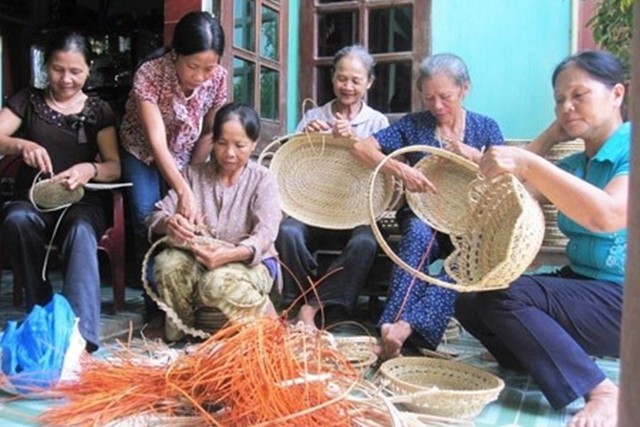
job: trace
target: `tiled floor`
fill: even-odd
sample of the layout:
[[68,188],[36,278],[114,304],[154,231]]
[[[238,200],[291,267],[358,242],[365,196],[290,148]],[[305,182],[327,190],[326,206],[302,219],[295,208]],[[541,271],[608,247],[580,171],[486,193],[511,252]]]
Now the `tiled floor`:
[[[570,407],[562,411],[554,411],[529,376],[499,368],[495,363],[489,362],[480,357],[484,351],[477,341],[465,333],[447,343],[444,348],[456,354],[464,362],[490,371],[502,378],[507,384],[497,401],[490,404],[484,410],[474,421],[476,427],[557,427],[564,426],[574,412],[581,407],[582,402],[576,402]],[[103,307],[102,324],[102,336],[105,343],[112,341],[115,336],[120,336],[130,328],[139,329],[142,324],[143,303],[140,290],[127,289],[125,311],[116,315],[112,314],[112,288],[104,286],[102,294]],[[45,400],[32,400],[18,399],[0,392],[0,427],[26,427],[38,425],[33,423],[34,417],[56,402]],[[0,325],[4,326],[6,319],[21,319],[24,315],[22,309],[11,306],[10,290],[11,276],[5,272],[2,277],[0,297]],[[598,363],[614,382],[618,383],[619,365],[618,360],[599,360]],[[365,305],[360,316],[365,318],[367,311]],[[370,322],[367,327],[371,329]]]

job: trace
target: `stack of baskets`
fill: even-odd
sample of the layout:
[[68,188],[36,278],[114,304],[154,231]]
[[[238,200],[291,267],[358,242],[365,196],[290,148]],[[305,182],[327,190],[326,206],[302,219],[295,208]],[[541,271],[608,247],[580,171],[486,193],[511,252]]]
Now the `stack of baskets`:
[[[558,229],[557,222],[557,216],[558,210],[553,204],[547,204],[542,205],[545,221],[545,233],[543,241],[543,246],[549,248],[557,248],[564,249],[568,241],[567,237]],[[544,157],[551,162],[556,163],[560,160],[574,153],[584,151],[584,142],[580,139],[576,139],[555,144]]]

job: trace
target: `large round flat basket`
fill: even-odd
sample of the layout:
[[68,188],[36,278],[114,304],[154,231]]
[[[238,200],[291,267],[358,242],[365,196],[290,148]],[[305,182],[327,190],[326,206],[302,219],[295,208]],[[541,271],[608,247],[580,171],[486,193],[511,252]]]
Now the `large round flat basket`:
[[435,154],[428,154],[413,166],[418,170],[436,186],[438,193],[422,192],[406,192],[406,199],[413,212],[421,219],[434,228],[447,234],[460,234],[466,226],[467,215],[472,209],[468,193],[470,183],[478,177],[479,169],[477,165],[461,157],[447,151],[442,150]]
[[[276,151],[269,166],[277,179],[283,212],[309,225],[329,229],[350,229],[356,226],[369,223],[368,202],[368,193],[371,171],[354,158],[349,151],[355,141],[344,138],[336,138],[329,134],[318,133],[293,135]],[[394,184],[392,178],[380,174],[374,186],[372,198],[376,217],[380,217],[388,208],[392,202],[394,194]]]
[[468,420],[477,416],[487,404],[497,399],[504,386],[504,382],[496,376],[490,373],[463,363],[453,361],[423,357],[403,357],[389,360],[383,363],[379,370],[379,374],[389,382],[388,388],[397,397],[403,397],[397,400],[409,409],[416,412],[445,417]]

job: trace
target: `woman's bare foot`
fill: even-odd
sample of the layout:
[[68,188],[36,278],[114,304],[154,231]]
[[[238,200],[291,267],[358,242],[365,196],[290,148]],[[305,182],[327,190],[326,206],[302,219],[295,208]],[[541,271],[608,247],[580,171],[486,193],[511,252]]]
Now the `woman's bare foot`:
[[611,380],[606,379],[591,390],[585,398],[586,402],[584,408],[575,415],[568,424],[569,427],[617,427],[618,399],[618,388]]
[[317,329],[315,322],[315,316],[319,308],[311,305],[305,304],[300,309],[297,315],[297,319],[301,322],[306,326],[310,328]]
[[406,322],[402,320],[394,323],[386,323],[381,326],[382,347],[381,345],[379,356],[384,359],[388,359],[399,356],[403,345],[407,338],[411,335],[412,331],[411,326]]

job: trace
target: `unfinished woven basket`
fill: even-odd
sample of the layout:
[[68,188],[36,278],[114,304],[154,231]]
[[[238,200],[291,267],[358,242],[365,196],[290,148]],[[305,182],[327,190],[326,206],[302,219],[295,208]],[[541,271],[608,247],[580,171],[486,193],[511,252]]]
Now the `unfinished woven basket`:
[[375,346],[379,343],[376,337],[368,336],[346,336],[342,337],[334,337],[337,349],[350,363],[357,371],[364,372],[374,364],[375,364],[378,358],[374,350]]
[[73,190],[69,190],[62,181],[54,181],[50,179],[46,179],[35,182],[30,189],[30,201],[38,208],[46,210],[57,210],[68,206],[81,200],[84,196],[84,187],[77,187]]
[[[468,182],[468,178],[460,180],[456,179],[450,183],[441,179],[449,174],[443,174],[440,178],[439,186],[454,188],[445,192],[467,200],[463,203],[458,201],[450,202],[448,198],[442,198],[436,203],[451,203],[466,207],[461,212],[441,206],[415,207],[428,216],[435,212],[441,217],[438,221],[429,220],[429,224],[447,224],[455,250],[444,262],[445,270],[453,280],[452,284],[428,275],[410,266],[396,255],[385,240],[376,223],[372,222],[372,230],[381,248],[398,266],[424,281],[461,292],[494,290],[507,287],[525,271],[535,257],[541,245],[544,234],[544,218],[539,205],[512,174],[503,174],[489,181],[479,178]],[[450,160],[455,154],[429,146],[414,146],[401,149],[389,155],[377,166],[371,179],[374,180],[386,161],[392,157],[411,152],[424,151]],[[415,198],[413,203],[435,203],[435,199]]]
[[[363,224],[368,224],[370,220],[367,209],[367,192],[371,171],[352,156],[350,149],[355,141],[344,138],[337,138],[327,133],[299,133],[287,137],[287,141],[274,153],[269,166],[277,180],[283,211],[306,224],[327,229],[350,229]],[[375,218],[379,217],[392,205],[394,196],[394,180],[387,176],[380,176],[372,185],[370,199]],[[271,143],[280,143],[284,137]]]
[[422,357],[403,357],[389,360],[383,363],[379,370],[379,375],[388,381],[388,389],[395,395],[391,400],[396,403],[401,403],[412,411],[422,413],[458,419],[470,420],[477,416],[487,404],[497,399],[504,386],[503,380],[490,373],[463,363],[447,360]]
[[438,188],[438,193],[420,192],[406,192],[405,196],[408,204],[417,216],[435,229],[447,234],[461,234],[466,227],[467,215],[473,207],[468,195],[470,183],[476,179],[479,173],[479,169],[477,165],[453,153],[442,150],[436,154],[427,155],[413,166],[418,170]]

